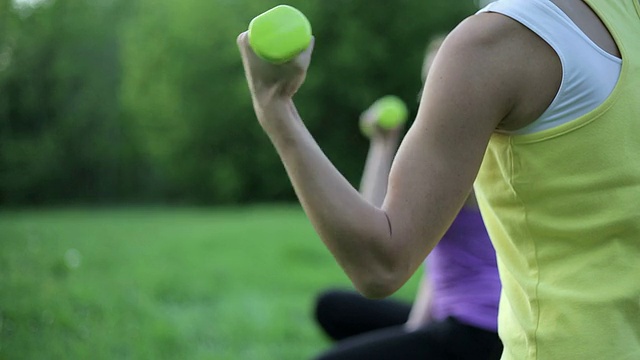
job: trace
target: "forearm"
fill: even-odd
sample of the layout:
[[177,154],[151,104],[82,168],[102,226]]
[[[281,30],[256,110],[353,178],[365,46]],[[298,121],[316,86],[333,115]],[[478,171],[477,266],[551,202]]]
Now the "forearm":
[[292,101],[270,102],[267,108],[256,109],[262,125],[277,151],[283,163],[297,195],[306,213],[320,237],[357,288],[365,295],[373,297],[385,296],[397,289],[388,289],[397,283],[389,278],[394,277],[398,260],[396,253],[398,246],[393,246],[391,239],[390,224],[384,211],[366,201],[356,190],[337,170],[323,153],[304,125],[298,114]]
[[433,293],[431,283],[426,275],[424,275],[420,283],[418,291],[407,322],[405,326],[407,330],[412,331],[417,329],[427,324],[431,318],[431,312]]
[[360,187],[360,192],[366,200],[376,206],[380,207],[385,197],[388,184],[388,178],[393,158],[399,142],[399,132],[395,132],[385,137],[377,137],[372,139],[366,161]]

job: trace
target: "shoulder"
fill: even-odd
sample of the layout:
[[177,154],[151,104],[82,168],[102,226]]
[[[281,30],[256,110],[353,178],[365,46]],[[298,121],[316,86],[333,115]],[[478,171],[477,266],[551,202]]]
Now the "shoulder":
[[[491,105],[502,111],[500,122],[513,123],[517,127],[530,121],[546,108],[557,90],[557,85],[561,79],[561,67],[557,55],[545,41],[529,29],[514,19],[501,14],[488,12],[476,14],[464,20],[446,38],[441,48],[443,63],[439,64],[444,72],[456,72],[464,74],[467,85],[476,90],[480,89],[481,101],[489,101]],[[530,102],[532,94],[539,94],[535,102]],[[514,116],[517,119],[506,119]]]
[[443,44],[442,49],[449,57],[466,59],[470,63],[479,63],[484,66],[493,66],[505,71],[522,69],[522,63],[528,62],[537,49],[542,46],[548,46],[544,40],[516,20],[501,14],[488,12],[489,13],[480,13],[469,17],[460,23],[449,35]]
[[490,12],[483,12],[468,17],[455,27],[445,41],[451,46],[461,46],[470,47],[487,46],[494,47],[504,45],[515,38],[517,34],[513,33],[519,31],[522,25],[516,21],[502,14]]
[[[446,37],[435,58],[426,80],[423,104],[430,104],[425,109],[431,111],[440,108],[448,108],[456,112],[457,117],[487,121],[487,126],[494,128],[502,118],[508,114],[515,100],[514,95],[518,87],[517,74],[520,68],[514,56],[519,56],[517,49],[519,45],[513,34],[518,27],[517,23],[502,15],[481,13],[465,19]],[[485,109],[484,113],[480,112],[480,108]]]

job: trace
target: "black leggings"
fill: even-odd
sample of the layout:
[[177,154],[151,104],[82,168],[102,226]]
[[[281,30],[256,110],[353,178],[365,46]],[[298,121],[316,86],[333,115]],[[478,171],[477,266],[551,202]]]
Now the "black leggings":
[[328,336],[337,341],[333,348],[317,357],[318,360],[345,360],[366,359],[370,360],[397,359],[420,359],[424,360],[441,359],[459,359],[488,360],[499,359],[502,352],[502,345],[496,333],[464,324],[451,317],[441,321],[434,321],[419,329],[410,332],[404,329],[412,305],[388,299],[380,300],[371,300],[351,291],[331,290],[319,295],[315,311],[316,319]]

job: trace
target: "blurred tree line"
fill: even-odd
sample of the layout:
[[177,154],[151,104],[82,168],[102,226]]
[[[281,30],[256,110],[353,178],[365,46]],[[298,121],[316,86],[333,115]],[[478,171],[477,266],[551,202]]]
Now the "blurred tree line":
[[[66,204],[71,203],[166,203],[221,204],[289,200],[295,197],[275,152],[255,119],[234,38],[245,29],[252,17],[280,3],[268,0],[48,0],[35,5],[0,0],[0,205]],[[301,115],[326,153],[351,182],[358,183],[368,144],[358,131],[357,120],[360,112],[380,96],[392,93],[404,98],[415,115],[417,93],[421,86],[420,69],[427,41],[433,36],[446,31],[477,9],[472,0],[393,1],[334,0],[287,2],[305,12],[312,24],[316,45],[309,74],[296,99]]]

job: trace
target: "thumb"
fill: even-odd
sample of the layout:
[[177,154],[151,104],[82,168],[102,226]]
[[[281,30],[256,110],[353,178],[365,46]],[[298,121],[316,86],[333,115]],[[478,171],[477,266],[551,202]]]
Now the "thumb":
[[240,52],[244,63],[245,61],[245,67],[249,63],[255,62],[256,60],[260,60],[249,44],[248,34],[247,30],[238,36],[236,41]]

